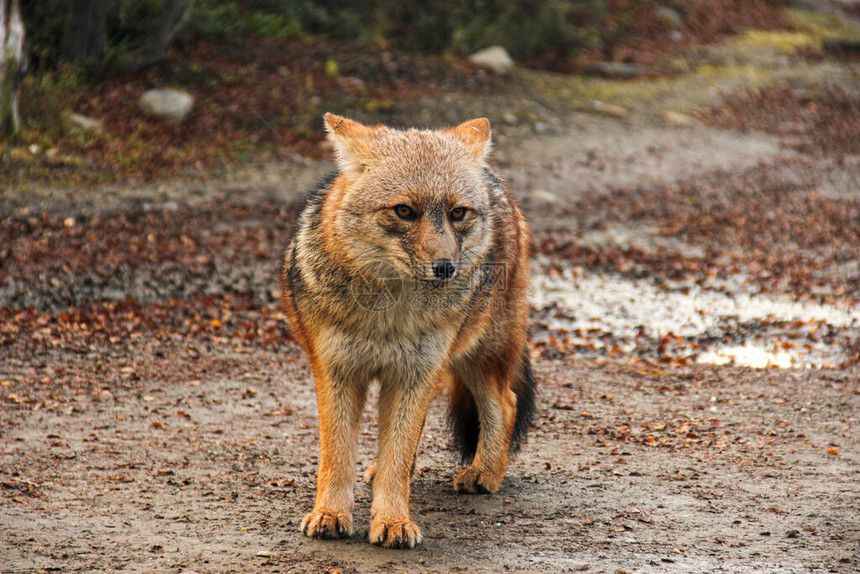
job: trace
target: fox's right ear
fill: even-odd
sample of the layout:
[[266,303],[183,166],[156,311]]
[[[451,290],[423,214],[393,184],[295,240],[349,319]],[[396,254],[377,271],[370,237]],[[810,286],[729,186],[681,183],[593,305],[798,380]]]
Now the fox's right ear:
[[455,127],[444,130],[459,138],[464,143],[468,146],[471,157],[481,163],[485,162],[492,147],[490,121],[485,118],[478,118],[463,123]]
[[365,171],[375,158],[368,142],[379,128],[366,126],[358,122],[329,113],[325,113],[324,117],[328,139],[333,144],[337,163],[341,171],[351,177],[356,177]]

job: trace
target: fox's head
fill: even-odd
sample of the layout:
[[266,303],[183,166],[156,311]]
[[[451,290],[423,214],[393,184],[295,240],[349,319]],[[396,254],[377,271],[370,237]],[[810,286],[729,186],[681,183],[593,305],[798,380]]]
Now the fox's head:
[[331,114],[325,114],[329,141],[333,143],[340,174],[332,189],[333,194],[323,218],[333,222],[339,245],[359,265],[382,261],[394,266],[400,273],[430,282],[440,282],[457,276],[481,259],[491,243],[492,215],[491,205],[495,203],[486,169],[486,158],[491,146],[489,120],[482,118],[469,121],[452,128],[440,130],[397,130],[382,126],[371,127]]

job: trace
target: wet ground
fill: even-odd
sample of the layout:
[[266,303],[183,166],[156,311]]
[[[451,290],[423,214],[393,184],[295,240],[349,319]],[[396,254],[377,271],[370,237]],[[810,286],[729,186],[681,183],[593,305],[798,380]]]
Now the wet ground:
[[[656,102],[622,119],[550,108],[544,127],[491,117],[500,129],[499,170],[524,205],[535,234],[532,316],[540,397],[537,426],[496,496],[457,496],[451,485],[457,469],[439,404],[434,405],[419,455],[411,505],[425,542],[414,551],[386,551],[367,545],[370,490],[357,486],[356,535],[347,541],[315,542],[300,537],[297,524],[312,504],[318,441],[312,379],[277,302],[278,263],[302,194],[330,165],[299,159],[156,184],[93,189],[7,190],[0,202],[0,571],[323,571],[852,572],[860,568],[860,463],[857,418],[860,411],[860,112],[856,63],[834,59],[821,64],[838,71],[827,86],[795,79],[758,92],[729,94],[697,112],[695,125],[678,128],[651,112]],[[360,444],[362,469],[373,459],[375,421],[369,407]]]

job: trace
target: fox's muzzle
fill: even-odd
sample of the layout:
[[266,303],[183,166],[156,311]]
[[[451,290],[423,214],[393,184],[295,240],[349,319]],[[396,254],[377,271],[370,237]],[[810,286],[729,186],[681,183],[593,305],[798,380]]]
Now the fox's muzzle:
[[453,277],[456,272],[456,266],[455,262],[449,259],[440,259],[432,262],[432,268],[435,279],[444,280]]

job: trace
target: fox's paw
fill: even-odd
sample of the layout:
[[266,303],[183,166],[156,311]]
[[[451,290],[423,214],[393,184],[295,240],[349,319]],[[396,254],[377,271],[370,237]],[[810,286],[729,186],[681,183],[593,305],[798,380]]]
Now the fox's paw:
[[457,492],[475,494],[491,494],[496,492],[499,488],[502,482],[503,476],[469,467],[460,471],[454,482],[454,487]]
[[371,521],[370,535],[369,537],[372,544],[387,548],[398,549],[409,549],[413,548],[422,541],[422,536],[419,527],[413,522],[409,520],[397,521],[374,520]]
[[372,462],[369,467],[365,470],[364,475],[364,479],[366,483],[371,484],[373,483],[373,480],[376,474],[377,466],[377,462]]
[[332,539],[346,537],[352,535],[352,517],[350,513],[346,512],[333,512],[321,510],[315,510],[303,518],[301,525],[301,529],[305,536],[320,539]]

